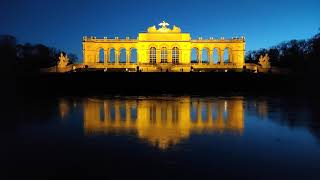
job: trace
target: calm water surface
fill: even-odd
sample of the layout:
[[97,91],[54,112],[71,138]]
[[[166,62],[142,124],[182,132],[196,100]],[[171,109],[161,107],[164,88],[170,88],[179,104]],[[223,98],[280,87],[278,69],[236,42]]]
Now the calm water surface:
[[15,111],[10,112],[4,121],[13,122],[5,124],[1,132],[2,136],[1,161],[4,179],[29,178],[33,179],[82,178],[86,177],[108,179],[134,178],[145,179],[258,179],[320,179],[320,115],[318,108],[308,103],[296,100],[262,97],[258,98],[238,97],[194,97],[185,96],[181,97],[101,97],[24,100],[17,104]]

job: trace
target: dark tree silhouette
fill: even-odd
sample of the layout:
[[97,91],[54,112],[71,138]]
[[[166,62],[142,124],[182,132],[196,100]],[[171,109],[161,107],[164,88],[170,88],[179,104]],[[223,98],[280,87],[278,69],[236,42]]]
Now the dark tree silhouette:
[[310,39],[306,40],[294,40],[283,42],[279,44],[268,49],[262,49],[254,51],[249,51],[246,55],[246,62],[254,63],[258,63],[260,55],[268,54],[270,58],[271,65],[277,67],[282,67],[291,69],[293,73],[304,74],[314,73],[319,66],[320,56],[320,32]]
[[0,55],[1,59],[2,67],[0,71],[6,73],[11,72],[14,70],[16,58],[16,38],[12,36],[8,35],[1,35],[0,38]]
[[74,63],[78,61],[78,59],[77,55],[73,54],[74,53],[69,53],[68,55],[70,62],[70,63]]
[[[33,45],[29,43],[23,44],[17,44],[17,41],[15,37],[8,35],[0,35],[0,54],[2,59],[3,67],[0,71],[6,73],[32,73],[39,72],[40,68],[45,68],[52,67],[57,65],[58,59],[62,51],[58,49],[50,47],[40,44]],[[70,63],[75,63],[78,59],[76,55],[72,53],[68,55],[70,59]]]

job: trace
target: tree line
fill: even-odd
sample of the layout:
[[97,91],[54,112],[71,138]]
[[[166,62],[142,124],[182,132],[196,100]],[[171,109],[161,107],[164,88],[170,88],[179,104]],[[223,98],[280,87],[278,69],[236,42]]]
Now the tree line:
[[[29,72],[39,72],[40,68],[46,68],[51,67],[57,65],[60,53],[66,54],[65,52],[59,49],[53,47],[49,47],[42,44],[32,44],[28,43],[22,44],[17,43],[17,39],[13,36],[9,35],[0,35],[0,56],[2,60],[1,62],[3,66],[2,65],[1,71],[7,71],[22,72],[26,73]],[[71,63],[72,63],[78,60],[77,55],[70,53],[72,54],[68,54]]]
[[260,55],[268,54],[270,59],[271,66],[278,67],[287,68],[291,70],[295,73],[304,73],[302,74],[316,73],[320,65],[320,32],[309,39],[303,40],[292,40],[283,42],[275,46],[268,48],[264,48],[259,50],[251,51],[247,52],[246,57],[246,63],[258,63]]

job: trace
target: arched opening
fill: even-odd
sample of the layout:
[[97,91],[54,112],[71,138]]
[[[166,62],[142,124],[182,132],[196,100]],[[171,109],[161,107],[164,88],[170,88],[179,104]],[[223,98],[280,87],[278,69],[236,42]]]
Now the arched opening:
[[106,117],[105,118],[105,113],[104,104],[103,103],[99,103],[99,115],[100,121],[104,122],[102,121],[104,121]]
[[167,48],[163,47],[162,49],[161,47],[161,63],[167,63],[168,61],[168,57]]
[[150,50],[150,54],[149,52],[150,56],[149,58],[151,59],[149,59],[151,64],[155,64],[156,62],[156,48],[155,47],[151,47]]
[[126,49],[122,48],[120,51],[120,55],[119,58],[120,56],[119,62],[122,63],[126,63]]
[[217,48],[214,48],[213,51],[212,56],[213,62],[214,64],[218,64],[219,62],[219,52]]
[[178,47],[174,47],[172,50],[172,60],[173,64],[179,64],[179,48]]
[[203,122],[207,122],[208,120],[208,104],[204,103],[203,102],[201,109],[201,114],[202,120]]
[[211,112],[210,116],[212,117],[213,121],[217,122],[218,114],[218,108],[216,104],[213,104],[211,107]]
[[131,120],[134,122],[136,122],[137,118],[137,108],[135,104],[134,106],[132,106],[130,107],[131,115]]
[[113,122],[115,121],[115,111],[116,113],[115,104],[113,103],[111,103],[109,107],[110,115],[110,121]]
[[199,53],[197,48],[192,48],[191,53],[191,63],[198,63],[199,61]]
[[224,49],[223,62],[227,64],[228,63],[230,63],[230,59],[231,61],[230,56],[230,49],[228,48],[226,48]]
[[121,103],[119,108],[120,110],[120,120],[123,122],[125,122],[126,118],[126,114],[127,116],[126,111],[126,107],[125,103]]
[[111,50],[110,48],[109,55],[109,63],[115,63],[115,50],[113,47]]
[[190,105],[190,110],[191,108],[190,115],[190,116],[192,123],[196,123],[197,121],[197,116],[198,112],[197,103],[195,102],[191,102]]
[[97,62],[101,63],[104,63],[105,59],[104,49],[102,47],[99,51],[99,61]]
[[137,63],[137,49],[135,48],[131,48],[130,51],[130,62],[133,63]]
[[203,48],[205,49],[202,49],[202,63],[206,63],[204,64],[209,63],[209,52],[207,48]]

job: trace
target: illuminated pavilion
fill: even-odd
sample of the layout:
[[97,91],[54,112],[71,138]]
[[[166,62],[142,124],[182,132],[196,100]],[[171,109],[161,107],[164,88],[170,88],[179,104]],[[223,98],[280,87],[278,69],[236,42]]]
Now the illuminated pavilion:
[[[212,38],[204,39],[200,37],[197,39],[192,39],[189,33],[182,32],[180,28],[175,26],[170,30],[169,24],[163,21],[158,29],[154,26],[148,28],[146,32],[139,33],[137,39],[131,39],[127,36],[124,40],[117,37],[113,39],[105,38],[101,39],[94,37],[83,37],[83,65],[89,68],[105,69],[107,71],[129,71],[156,72],[179,72],[229,70],[242,70],[245,65],[245,37],[228,39],[221,38],[217,39]],[[192,52],[195,52],[195,58],[192,60]],[[227,52],[227,58],[223,55]]]

